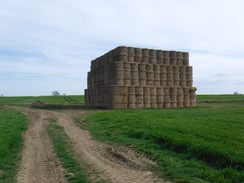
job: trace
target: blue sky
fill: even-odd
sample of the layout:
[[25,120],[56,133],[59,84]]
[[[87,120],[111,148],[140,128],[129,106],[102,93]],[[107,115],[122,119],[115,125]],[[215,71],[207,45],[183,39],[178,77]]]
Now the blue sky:
[[182,0],[125,0],[121,1],[115,0],[31,0],[1,0],[0,11],[0,94],[7,96],[28,96],[49,95],[56,90],[62,94],[71,95],[84,94],[84,90],[87,86],[87,73],[90,69],[90,61],[112,49],[120,45],[155,49],[185,51],[190,52],[190,63],[193,67],[194,86],[198,87],[197,94],[232,94],[236,91],[244,94],[244,25],[243,21],[244,13],[244,1],[240,0]]

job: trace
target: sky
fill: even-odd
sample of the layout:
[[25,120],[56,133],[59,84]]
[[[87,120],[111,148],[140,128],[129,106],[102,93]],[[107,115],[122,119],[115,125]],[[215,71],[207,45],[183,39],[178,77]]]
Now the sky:
[[90,69],[91,61],[118,46],[126,46],[166,50],[187,51],[190,55],[190,64],[193,68],[193,84],[197,89],[197,94],[232,94],[236,92],[244,94],[244,21],[243,0],[149,0],[41,0],[0,0],[0,95],[9,96],[29,96],[52,95],[52,91],[57,91],[61,94],[72,95],[83,95],[87,85],[87,73]]

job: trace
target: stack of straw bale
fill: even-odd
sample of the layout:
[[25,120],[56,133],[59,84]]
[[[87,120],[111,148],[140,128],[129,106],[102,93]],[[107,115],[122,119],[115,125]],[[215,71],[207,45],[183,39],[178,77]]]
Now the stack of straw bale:
[[91,61],[91,66],[87,76],[88,87],[85,91],[85,104],[88,106],[98,106],[111,109],[144,108],[166,108],[189,107],[194,107],[196,104],[196,88],[192,86],[193,82],[192,68],[189,64],[189,53],[185,52],[158,50],[143,48],[144,49],[130,47],[120,46],[97,58]]

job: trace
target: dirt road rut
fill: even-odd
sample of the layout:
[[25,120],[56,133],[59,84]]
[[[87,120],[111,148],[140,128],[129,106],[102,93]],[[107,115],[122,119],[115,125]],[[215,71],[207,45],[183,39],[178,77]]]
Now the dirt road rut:
[[45,129],[46,125],[49,123],[47,119],[55,119],[57,124],[63,126],[67,135],[70,138],[72,147],[76,155],[76,157],[84,167],[84,163],[91,165],[91,169],[99,173],[94,176],[92,172],[89,173],[90,177],[89,178],[92,183],[102,179],[108,180],[108,182],[115,183],[139,183],[168,182],[163,180],[150,171],[148,170],[150,166],[156,164],[146,156],[132,148],[124,147],[112,147],[106,144],[92,140],[91,136],[89,132],[81,129],[73,121],[74,117],[86,114],[88,111],[76,110],[66,110],[61,112],[46,110],[42,110],[16,107],[15,109],[21,111],[27,115],[31,122],[29,127],[25,134],[24,133],[25,145],[20,170],[17,177],[18,183],[36,183],[34,182],[43,183],[63,183],[67,182],[64,176],[64,171],[54,153],[52,143]]
[[52,183],[65,183],[67,182],[63,175],[62,168],[59,162],[54,153],[52,143],[45,128],[48,123],[46,119],[50,117],[48,112],[37,110],[33,110],[18,108],[17,110],[24,112],[29,118],[31,122],[27,131],[25,132],[24,137],[25,142],[24,145],[24,149],[22,153],[22,158],[21,167],[17,177],[17,183]]

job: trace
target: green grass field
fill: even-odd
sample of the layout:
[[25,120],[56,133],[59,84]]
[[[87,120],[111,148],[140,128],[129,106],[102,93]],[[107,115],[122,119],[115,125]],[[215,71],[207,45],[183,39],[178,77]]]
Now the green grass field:
[[234,107],[240,107],[244,105],[244,95],[197,95],[196,100],[197,98],[197,106],[204,107],[223,107],[227,108]]
[[217,101],[219,100],[223,100],[227,101],[234,100],[244,100],[244,95],[197,95],[197,101],[203,101],[208,100],[206,101],[213,100]]
[[[0,105],[22,105],[26,106],[29,105],[35,101],[38,100],[47,104],[56,104],[54,105],[62,104],[66,105],[79,103],[78,104],[84,105],[84,95],[72,95],[64,97],[65,96],[59,95],[61,96],[40,96],[32,97],[34,96],[14,97],[0,97]],[[225,103],[233,102],[235,103],[244,102],[244,95],[197,95],[197,102],[211,101],[216,102],[227,102]]]
[[0,105],[18,105],[27,106],[38,100],[47,104],[63,105],[76,104],[80,104],[84,105],[84,96],[82,95],[77,95],[65,96],[59,95],[61,96],[40,96],[34,97],[30,96],[20,97],[0,97]]
[[[206,107],[175,109],[151,109],[129,110],[118,110],[92,114],[85,117],[85,119],[90,125],[84,127],[92,132],[96,139],[108,142],[120,143],[134,146],[155,158],[158,162],[157,170],[161,176],[177,182],[224,182],[228,183],[244,181],[244,111],[244,105],[236,107],[226,107],[228,100],[239,100],[240,98],[230,99],[228,95],[223,96],[211,96],[209,100],[217,100],[226,101],[222,107],[212,108],[211,103]],[[208,100],[207,96],[201,96],[203,100]]]
[[[167,109],[146,109],[124,110],[116,110],[91,114],[76,119],[79,124],[80,119],[85,119],[90,124],[81,127],[91,131],[94,137],[99,140],[114,143],[133,145],[139,150],[145,152],[156,160],[159,164],[154,169],[159,175],[171,181],[181,183],[185,182],[200,183],[206,182],[213,183],[234,183],[244,182],[244,134],[244,103],[243,95],[197,95],[197,108]],[[63,96],[16,97],[0,97],[0,182],[13,182],[16,172],[17,164],[20,158],[19,153],[22,148],[22,140],[21,135],[27,124],[26,118],[20,112],[5,110],[3,105],[11,105],[28,106],[34,101],[39,100],[47,104],[51,104],[49,108],[65,105],[69,106],[77,103],[73,101],[79,101],[80,109],[85,109],[84,104],[84,96],[69,96],[72,100],[66,101]],[[55,138],[55,133],[60,135],[58,138],[65,137],[65,134],[59,132],[63,130],[58,128],[50,128]],[[60,146],[58,151],[62,152],[62,149],[68,148]]]
[[17,111],[3,110],[5,109],[0,108],[0,173],[0,182],[5,183],[10,183],[14,182],[14,177],[16,174],[16,172],[20,158],[20,151],[22,150],[23,142],[23,138],[22,140],[21,135],[25,130],[27,125],[27,121],[24,115]]

